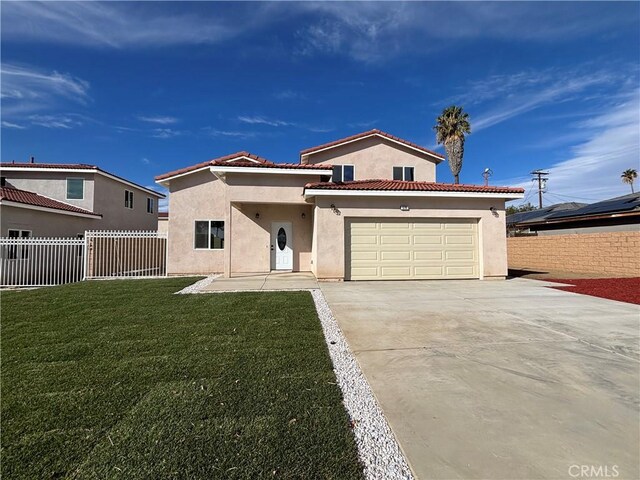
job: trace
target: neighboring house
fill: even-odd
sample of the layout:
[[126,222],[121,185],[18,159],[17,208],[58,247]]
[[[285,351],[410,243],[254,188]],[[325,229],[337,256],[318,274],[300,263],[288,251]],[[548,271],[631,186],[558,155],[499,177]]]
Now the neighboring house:
[[[640,193],[634,193],[590,204],[577,204],[578,208],[562,209],[557,209],[543,216],[519,217],[513,224],[514,228],[527,229],[540,235],[553,235],[632,231],[640,231]],[[508,223],[512,215],[507,218]]]
[[[2,229],[0,236],[6,236],[15,230],[30,231],[32,236],[74,236],[83,234],[85,230],[156,230],[158,226],[157,202],[163,195],[105,171],[96,166],[83,164],[55,164],[27,163],[8,162],[0,163],[0,175],[4,194],[1,205]],[[75,214],[81,213],[84,217],[70,214],[71,209],[53,208],[40,199],[47,199],[59,206],[65,205],[76,209]],[[19,198],[25,201],[15,201]]]
[[168,212],[158,212],[158,222],[157,231],[160,233],[167,233],[168,231],[168,223],[169,217]]
[[8,187],[0,187],[0,229],[3,236],[14,238],[22,237],[63,236],[80,235],[86,230],[94,229],[101,220],[102,216],[91,211],[80,208],[36,193]]
[[506,217],[507,236],[530,235],[537,234],[529,229],[528,222],[540,222],[557,212],[575,210],[587,205],[583,203],[571,202],[567,202],[553,205],[539,209],[514,213]]
[[445,157],[415,144],[377,130],[366,132],[302,151],[299,164],[278,164],[243,151],[157,176],[155,181],[169,189],[169,237],[168,274],[221,273],[227,276],[248,272],[291,271],[311,271],[321,280],[358,280],[502,278],[507,274],[504,201],[523,197],[524,189],[516,188],[436,183],[435,168]]

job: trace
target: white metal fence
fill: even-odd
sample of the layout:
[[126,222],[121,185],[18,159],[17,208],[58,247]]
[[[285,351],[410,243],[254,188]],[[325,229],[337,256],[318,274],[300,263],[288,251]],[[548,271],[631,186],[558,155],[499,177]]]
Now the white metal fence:
[[76,282],[86,279],[129,277],[149,278],[166,276],[167,254],[167,234],[154,231],[87,231],[83,238],[0,238],[0,286],[20,287],[57,285]]
[[85,243],[83,239],[73,238],[0,238],[0,286],[35,286],[56,285],[76,282],[82,280],[84,276],[84,257]]
[[166,275],[167,234],[154,231],[87,231],[85,235],[86,255],[86,279],[124,277],[157,277]]

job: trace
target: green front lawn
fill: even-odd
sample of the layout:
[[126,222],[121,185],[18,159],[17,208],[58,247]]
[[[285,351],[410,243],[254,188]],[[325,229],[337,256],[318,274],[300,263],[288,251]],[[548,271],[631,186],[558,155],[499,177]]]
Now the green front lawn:
[[197,279],[181,279],[89,282],[23,292],[1,293],[2,478],[83,478],[362,478],[356,447],[311,297],[307,292],[279,293],[239,293],[200,295],[176,295],[172,294]]

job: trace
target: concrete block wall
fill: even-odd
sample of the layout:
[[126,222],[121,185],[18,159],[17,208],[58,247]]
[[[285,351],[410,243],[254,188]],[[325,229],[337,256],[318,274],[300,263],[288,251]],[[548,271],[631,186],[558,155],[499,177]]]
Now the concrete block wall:
[[552,271],[605,274],[612,276],[640,276],[640,230],[631,232],[615,232],[527,237],[513,237],[507,239],[508,266],[512,269],[532,269],[542,271]]

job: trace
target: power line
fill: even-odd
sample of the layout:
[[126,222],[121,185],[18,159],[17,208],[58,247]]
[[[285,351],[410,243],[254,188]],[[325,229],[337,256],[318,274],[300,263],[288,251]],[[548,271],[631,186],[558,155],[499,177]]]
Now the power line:
[[549,195],[553,195],[557,197],[562,197],[572,199],[587,200],[594,201],[598,201],[602,199],[591,198],[589,197],[583,197],[571,196],[563,194],[559,194],[552,192],[545,192]]

